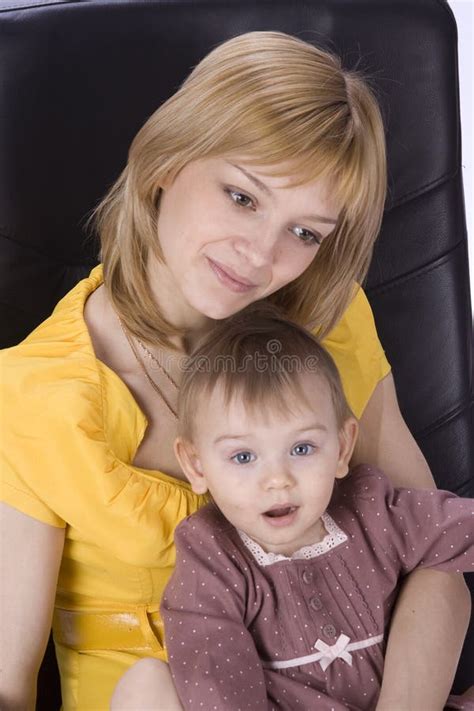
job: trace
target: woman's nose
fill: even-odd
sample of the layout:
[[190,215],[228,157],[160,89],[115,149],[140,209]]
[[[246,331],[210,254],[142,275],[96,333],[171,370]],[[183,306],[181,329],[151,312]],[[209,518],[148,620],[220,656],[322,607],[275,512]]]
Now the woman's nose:
[[264,229],[256,230],[250,234],[242,236],[235,240],[234,246],[237,252],[249,262],[255,268],[261,268],[270,265],[274,263],[278,248],[278,236],[274,229]]

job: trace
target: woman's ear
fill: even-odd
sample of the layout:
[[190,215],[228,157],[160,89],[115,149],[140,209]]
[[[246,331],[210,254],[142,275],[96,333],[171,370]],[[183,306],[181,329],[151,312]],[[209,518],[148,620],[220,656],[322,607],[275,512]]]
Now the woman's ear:
[[191,485],[193,492],[197,494],[202,494],[206,493],[208,489],[205,475],[202,470],[201,465],[194,446],[192,442],[181,437],[177,437],[174,442],[174,453],[180,464],[183,471]]
[[352,456],[358,433],[359,426],[357,420],[353,417],[349,417],[343,424],[339,433],[339,442],[340,448],[338,465],[336,474],[336,478],[342,478],[347,475],[349,468],[349,463]]

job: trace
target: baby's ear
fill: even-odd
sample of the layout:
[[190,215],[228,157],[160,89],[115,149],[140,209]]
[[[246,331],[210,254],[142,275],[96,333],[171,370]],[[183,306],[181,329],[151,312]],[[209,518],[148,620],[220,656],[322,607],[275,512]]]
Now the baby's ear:
[[194,444],[189,440],[181,437],[177,437],[174,442],[174,449],[175,455],[179,462],[183,471],[191,485],[193,492],[197,494],[203,494],[207,492],[207,484]]
[[338,465],[336,474],[336,478],[342,478],[347,475],[349,468],[349,463],[353,452],[357,437],[359,428],[357,420],[353,417],[349,417],[344,423],[339,432],[339,440],[340,448]]

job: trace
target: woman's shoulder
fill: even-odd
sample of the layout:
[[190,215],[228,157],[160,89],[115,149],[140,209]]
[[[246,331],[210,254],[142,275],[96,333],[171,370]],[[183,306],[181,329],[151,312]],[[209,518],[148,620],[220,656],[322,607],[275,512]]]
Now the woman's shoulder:
[[364,290],[359,284],[355,284],[352,298],[339,321],[324,339],[325,346],[334,350],[351,350],[356,342],[358,344],[365,343],[366,347],[375,343],[379,347],[379,342],[373,314],[369,301]]
[[82,281],[60,301],[52,314],[18,345],[0,352],[2,416],[2,499],[25,513],[51,525],[64,526],[64,518],[59,512],[58,497],[65,499],[70,489],[78,453],[87,449],[84,445],[90,440],[96,440],[102,424],[100,389],[96,364],[82,316],[85,300],[101,277],[97,274]]
[[84,302],[100,281],[100,270],[90,277],[80,282],[59,302],[52,314],[19,344],[0,352],[0,396],[3,405],[1,423],[4,454],[6,458],[5,469],[11,473],[11,484],[20,488],[16,474],[30,478],[53,463],[50,449],[63,452],[64,465],[70,467],[79,447],[83,447],[87,440],[103,437],[103,413],[100,374],[83,317]]
[[[85,300],[101,282],[101,268],[96,268],[89,277],[78,283],[57,305],[50,317],[43,322],[19,344],[0,351],[0,365],[2,376],[2,399],[7,401],[10,417],[16,412],[33,415],[51,416],[56,410],[70,410],[73,398],[85,396],[89,403],[99,404],[99,370],[83,315]],[[40,426],[40,421],[36,418],[35,427]]]
[[9,420],[2,423],[2,428],[12,439],[11,446],[20,446],[20,438],[33,437],[43,448],[45,441],[62,437],[67,439],[73,457],[74,445],[85,446],[89,440],[100,441],[122,460],[128,461],[137,448],[146,428],[146,421],[126,385],[117,374],[97,358],[84,316],[84,307],[88,298],[102,284],[102,271],[100,266],[93,270],[90,276],[80,282],[60,301],[50,317],[36,328],[25,340],[16,346],[0,352],[1,396]]
[[323,341],[323,344],[335,361],[341,377],[345,393],[352,410],[356,417],[360,417],[377,384],[390,372],[390,367],[377,333],[373,313],[366,295],[362,287],[356,285],[353,297],[340,320]]
[[91,272],[89,277],[83,279],[58,302],[51,315],[41,323],[22,341],[18,344],[0,351],[2,366],[11,370],[10,376],[14,378],[32,370],[36,373],[59,369],[58,376],[62,373],[61,366],[69,363],[77,369],[95,360],[95,356],[84,316],[84,309],[87,298],[102,284],[102,270],[100,265]]
[[1,351],[2,357],[8,359],[12,358],[34,356],[38,354],[60,354],[62,349],[66,353],[73,347],[84,347],[91,344],[84,318],[84,309],[87,299],[103,284],[103,276],[102,265],[98,265],[91,272],[89,276],[81,280],[59,300],[49,317],[40,323],[26,338],[16,345]]

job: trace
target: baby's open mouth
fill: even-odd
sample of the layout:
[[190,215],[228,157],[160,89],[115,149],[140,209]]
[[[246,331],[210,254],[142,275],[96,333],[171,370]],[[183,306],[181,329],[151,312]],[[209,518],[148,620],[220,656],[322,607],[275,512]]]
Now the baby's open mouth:
[[284,517],[294,512],[298,508],[295,506],[282,506],[280,507],[275,507],[265,512],[264,511],[264,515],[272,518]]

